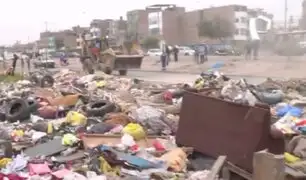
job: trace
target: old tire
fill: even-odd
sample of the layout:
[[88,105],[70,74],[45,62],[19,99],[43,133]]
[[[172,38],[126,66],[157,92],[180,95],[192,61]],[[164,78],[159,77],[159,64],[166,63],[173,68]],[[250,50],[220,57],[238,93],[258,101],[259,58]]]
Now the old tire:
[[30,113],[28,104],[25,100],[21,99],[14,99],[16,100],[12,100],[6,107],[6,117],[8,121],[12,122],[16,122],[18,120],[22,121],[23,120],[28,119],[30,117]]
[[119,75],[122,76],[126,76],[127,74],[127,70],[119,70]]
[[54,83],[54,80],[52,76],[50,75],[47,75],[43,76],[40,80],[40,87],[44,88],[45,87],[52,87]]
[[88,116],[104,116],[106,114],[115,110],[115,105],[112,103],[108,101],[104,100],[98,100],[100,101],[93,102],[88,104],[86,110]]

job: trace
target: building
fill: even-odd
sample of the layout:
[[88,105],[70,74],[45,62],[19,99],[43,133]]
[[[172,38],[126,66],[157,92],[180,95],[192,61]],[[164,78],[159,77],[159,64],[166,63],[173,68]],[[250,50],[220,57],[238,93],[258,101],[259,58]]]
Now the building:
[[173,4],[155,4],[157,5],[152,5],[140,10],[134,10],[127,12],[127,31],[128,35],[135,37],[139,40],[143,40],[145,38],[149,36],[153,36],[165,41],[169,44],[181,44],[182,40],[181,35],[181,23],[180,18],[185,12],[185,7],[178,7]]
[[127,28],[127,21],[123,20],[123,17],[120,17],[119,20],[109,19],[99,20],[101,19],[96,19],[92,20],[90,24],[91,26],[95,25],[96,27],[100,29],[102,37],[103,36],[109,36],[109,38],[114,39],[118,45],[122,44],[123,42],[123,40],[126,34]]
[[213,7],[186,12],[183,16],[182,20],[184,25],[183,29],[183,33],[182,35],[184,44],[196,43],[204,41],[212,41],[206,37],[199,37],[198,32],[198,25],[203,19],[211,20],[216,17],[221,18],[233,23],[235,30],[234,36],[230,38],[230,40],[237,41],[243,41],[247,40],[249,32],[249,18],[256,16],[259,17],[256,22],[257,29],[262,31],[266,30],[267,26],[271,24],[273,17],[271,14],[266,13],[260,9],[249,9],[245,6],[239,5],[229,5],[227,6]]
[[199,37],[198,28],[198,24],[205,19],[211,20],[216,17],[225,19],[232,23],[235,30],[234,36],[228,39],[234,41],[246,41],[249,35],[249,18],[256,16],[257,18],[256,22],[257,30],[261,33],[265,33],[269,26],[271,29],[273,16],[265,12],[261,9],[249,9],[245,6],[239,5],[232,5],[208,8],[185,12],[185,8],[177,6],[173,4],[159,4],[155,5],[149,6],[144,10],[134,10],[127,13],[127,33],[138,37],[138,39],[142,39],[148,36],[155,36],[169,44],[190,44],[202,42],[213,41],[206,37]]
[[148,25],[149,35],[157,37],[164,41],[168,44],[182,44],[183,40],[182,36],[182,27],[181,18],[185,13],[185,8],[183,7],[177,7],[176,5],[172,4],[155,4],[157,5],[152,5],[147,7],[146,9],[148,12]]
[[126,15],[127,17],[127,34],[130,36],[139,40],[141,40],[148,36],[149,36],[148,21],[148,11],[144,10],[134,10],[132,11],[128,11]]
[[305,31],[306,27],[306,0],[303,0],[302,5],[302,16],[300,20],[300,25],[301,29],[304,29]]
[[77,42],[76,40],[78,36],[77,35],[73,30],[62,30],[64,31],[53,32],[49,31],[43,32],[40,33],[40,38],[38,42],[38,47],[41,48],[55,48],[57,49],[62,48],[64,47],[69,49],[73,49],[77,47]]

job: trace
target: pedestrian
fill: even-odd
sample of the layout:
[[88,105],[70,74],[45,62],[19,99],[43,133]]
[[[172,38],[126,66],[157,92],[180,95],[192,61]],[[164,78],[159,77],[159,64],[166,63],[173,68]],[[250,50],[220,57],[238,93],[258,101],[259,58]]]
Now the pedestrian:
[[199,48],[198,47],[200,46],[196,46],[195,49],[194,57],[194,61],[198,64],[199,54]]
[[204,61],[208,61],[208,47],[205,43],[204,47],[205,49],[204,59],[203,64],[204,62]]
[[245,60],[249,60],[251,56],[252,46],[251,48],[252,44],[251,46],[251,41],[247,41],[246,45],[245,46]]
[[259,40],[255,40],[253,43],[253,48],[252,46],[253,50],[253,58],[254,60],[258,60],[258,54],[260,43],[260,41]]
[[10,75],[14,76],[15,74],[16,65],[17,61],[19,58],[16,54],[13,54],[13,58],[12,61],[13,59],[12,66],[12,70],[10,71]]
[[1,52],[1,56],[3,60],[2,63],[2,67],[5,71],[6,67],[6,59],[4,51],[2,54]]
[[175,62],[178,62],[178,58],[179,48],[176,44],[173,49],[174,59]]
[[162,44],[161,47],[162,53],[160,57],[160,59],[162,67],[162,71],[165,71],[166,69],[167,64],[168,66],[167,62],[168,64],[167,55],[168,57],[167,52],[167,46],[166,44]]
[[199,64],[203,64],[205,60],[205,56],[206,50],[205,45],[200,45],[198,48],[199,58],[197,62]]
[[168,67],[170,60],[171,62],[171,56],[170,58],[171,52],[171,50],[169,45],[166,45],[166,58],[167,62],[166,63]]

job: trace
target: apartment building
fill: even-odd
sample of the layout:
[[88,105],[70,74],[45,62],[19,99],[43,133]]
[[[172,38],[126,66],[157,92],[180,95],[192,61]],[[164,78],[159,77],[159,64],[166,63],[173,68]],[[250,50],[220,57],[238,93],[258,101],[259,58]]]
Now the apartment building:
[[185,8],[183,7],[177,7],[176,5],[166,4],[164,5],[154,5],[147,7],[148,13],[148,23],[149,35],[151,36],[155,36],[163,40],[169,44],[182,44],[183,40],[182,35],[181,37],[182,31],[182,27],[181,17],[185,12]]
[[103,36],[110,36],[108,37],[115,40],[118,45],[122,44],[124,40],[125,34],[126,36],[127,26],[127,21],[123,20],[123,17],[120,17],[119,20],[111,19],[106,19],[100,20],[102,19],[96,19],[92,20],[90,24],[91,26],[95,25],[96,27],[100,29],[102,37]]
[[[77,45],[76,38],[77,40],[77,34],[72,30],[62,30],[64,31],[53,32],[49,31],[43,32],[40,33],[40,38],[38,42],[39,49],[40,48],[48,48],[51,46],[55,46],[52,48],[58,48],[65,47],[71,49],[75,48]],[[52,42],[52,44],[49,43]]]
[[267,28],[271,28],[272,25],[273,15],[269,14],[265,12],[261,9],[249,9],[245,6],[239,5],[230,5],[226,6],[214,7],[187,12],[184,14],[182,20],[184,25],[183,29],[183,33],[182,35],[184,44],[195,43],[206,41],[212,41],[206,37],[198,37],[198,25],[202,20],[206,19],[210,20],[216,17],[222,18],[229,21],[233,23],[235,30],[234,36],[228,40],[235,41],[243,41],[247,40],[249,32],[249,18],[254,17],[258,17],[256,22],[257,30],[261,32],[266,32]]
[[185,7],[178,7],[172,4],[157,4],[155,5],[147,6],[146,9],[134,10],[127,12],[127,31],[129,35],[136,36],[138,40],[142,40],[144,38],[148,36],[154,36],[160,39],[165,41],[170,44],[181,44],[182,40],[181,36],[181,15],[185,13]]
[[128,11],[126,15],[127,17],[127,34],[130,36],[139,40],[141,40],[149,35],[148,22],[148,11],[139,9],[141,10],[136,10]]

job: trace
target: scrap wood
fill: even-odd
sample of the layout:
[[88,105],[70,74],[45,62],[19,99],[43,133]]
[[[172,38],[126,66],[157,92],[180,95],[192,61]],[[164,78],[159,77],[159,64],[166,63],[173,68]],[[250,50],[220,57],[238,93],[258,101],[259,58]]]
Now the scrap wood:
[[227,157],[228,156],[219,156],[218,158],[213,165],[208,176],[205,180],[212,180],[216,179],[222,168],[226,161]]
[[268,150],[265,150],[254,153],[253,160],[253,180],[261,180],[265,179],[274,180],[284,180],[285,178],[285,166],[284,159],[283,155],[275,155],[268,152],[266,151]]

